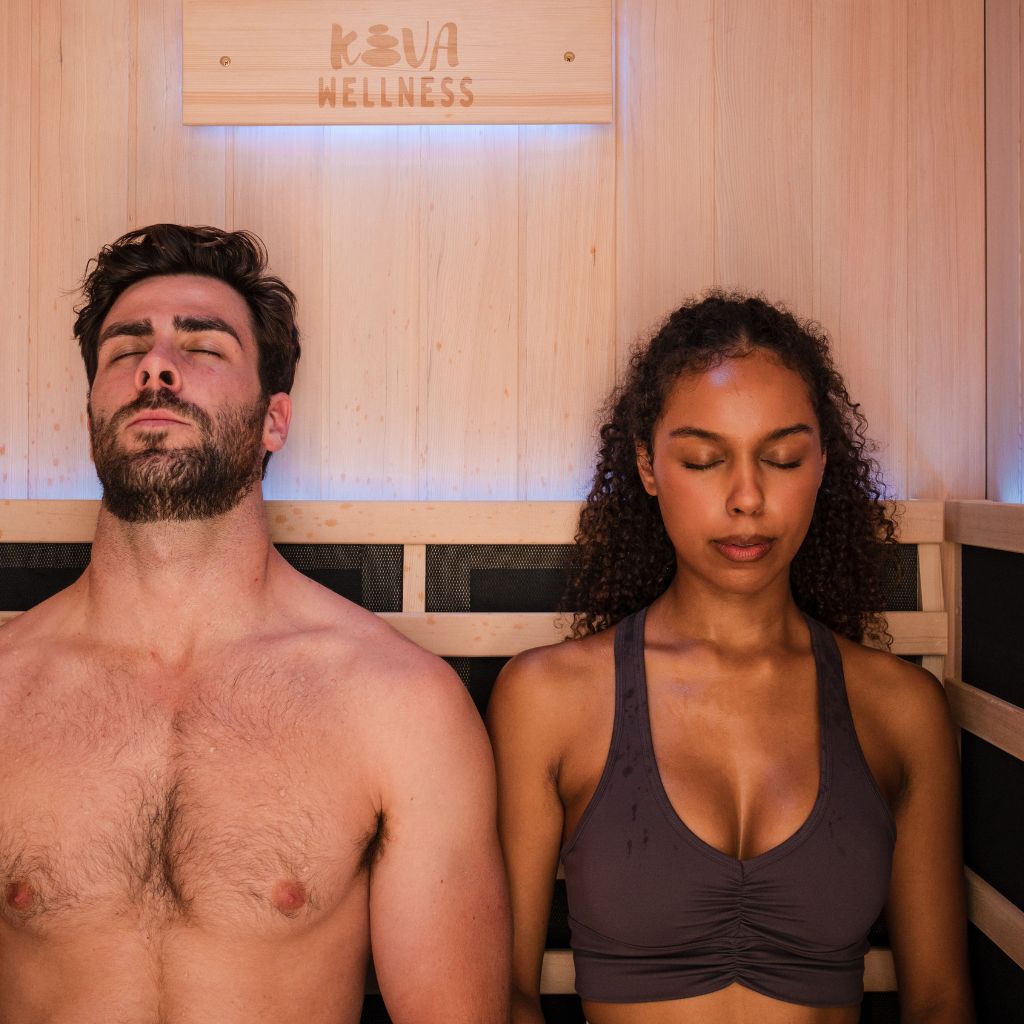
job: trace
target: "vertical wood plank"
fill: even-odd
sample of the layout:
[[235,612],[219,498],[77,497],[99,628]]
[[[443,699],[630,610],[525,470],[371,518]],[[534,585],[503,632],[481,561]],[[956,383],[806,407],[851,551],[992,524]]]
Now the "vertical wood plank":
[[325,243],[323,216],[324,128],[234,128],[233,228],[252,230],[267,244],[271,269],[297,294],[302,350],[293,390],[293,419],[286,447],[272,458],[263,487],[266,497],[320,498],[321,494],[321,460],[324,443],[322,424],[326,414],[327,390],[324,385],[323,361],[326,338]]
[[75,289],[91,256],[127,229],[129,100],[131,79],[130,0],[96,4],[88,0],[39,0],[34,9],[36,41],[33,64],[38,139],[33,174],[36,183],[32,206],[32,230],[35,243],[32,265],[30,392],[29,422],[31,434],[29,496],[39,498],[96,497],[100,491],[88,454],[86,423],[86,376],[72,336]]
[[419,612],[425,611],[426,567],[426,544],[406,544],[403,548],[403,586],[402,613]]
[[643,3],[617,3],[616,334],[620,366],[636,340],[647,335],[665,316],[688,297],[714,284],[715,240],[715,153],[713,75],[714,0],[649,0]]
[[611,128],[569,127],[526,127],[522,128],[520,214],[522,239],[519,364],[519,499],[563,499],[584,497],[593,472],[597,411],[613,381],[615,361],[614,328],[614,132]]
[[[421,130],[417,127],[328,128],[325,175],[325,236],[328,282],[324,295],[327,315],[324,361],[325,392],[324,497],[375,499],[416,498],[418,489],[417,422],[421,349],[419,308],[421,277],[419,258],[422,214],[418,167]],[[449,302],[459,302],[459,295],[449,295]]]
[[769,299],[785,302],[796,312],[807,316],[813,301],[812,246],[812,0],[778,0],[769,6],[752,5],[746,0],[715,0],[715,156],[716,282],[725,287],[765,293]]
[[1024,503],[1024,306],[1024,261],[1022,257],[1024,201],[1021,184],[1022,177],[1024,117],[1022,62],[1024,58],[1022,0],[986,0],[985,60],[987,248],[987,497],[992,500]]
[[131,143],[130,220],[133,228],[161,222],[223,226],[226,220],[225,183],[226,130],[220,127],[188,128],[181,124],[182,82],[182,0],[137,0],[136,58],[134,64],[134,104]]
[[422,182],[421,308],[420,439],[421,498],[515,498],[517,482],[517,393],[518,184],[516,127],[430,127],[422,128],[421,178]]
[[3,372],[0,376],[0,498],[25,498],[28,493],[29,441],[28,435],[30,258],[33,250],[30,228],[32,126],[31,122],[32,24],[30,4],[5,4],[0,11],[0,95],[4,98],[0,105],[0,236],[5,240],[0,249],[0,295],[5,313],[0,326],[0,350],[3,354]]
[[826,327],[833,339],[838,360],[853,400],[860,402],[869,421],[869,436],[880,445],[878,455],[891,495],[906,494],[908,446],[906,423],[914,376],[907,343],[907,9],[904,0],[814,0],[814,206],[814,317]]
[[983,0],[909,0],[909,259],[908,332],[916,383],[910,395],[908,434],[915,448],[908,474],[907,498],[982,497],[985,492],[984,197]]

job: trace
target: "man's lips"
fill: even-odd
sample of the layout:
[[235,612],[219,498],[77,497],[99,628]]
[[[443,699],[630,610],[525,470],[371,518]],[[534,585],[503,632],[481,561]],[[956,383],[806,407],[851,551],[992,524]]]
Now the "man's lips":
[[128,425],[130,427],[141,427],[147,429],[162,428],[171,425],[188,425],[184,420],[154,411],[149,411],[133,418]]
[[717,539],[712,542],[721,555],[734,562],[752,562],[763,558],[771,549],[774,539],[760,535],[733,536]]

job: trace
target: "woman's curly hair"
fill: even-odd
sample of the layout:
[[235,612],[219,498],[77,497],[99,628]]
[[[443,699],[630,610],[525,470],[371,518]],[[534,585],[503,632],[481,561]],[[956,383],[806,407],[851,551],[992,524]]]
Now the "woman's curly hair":
[[763,348],[806,381],[818,420],[827,461],[809,530],[791,566],[791,586],[797,606],[846,638],[891,644],[884,617],[883,577],[895,550],[895,522],[883,499],[884,487],[866,435],[866,422],[835,367],[826,335],[820,328],[759,297],[713,291],[673,312],[648,344],[639,346],[633,353],[624,382],[615,389],[606,407],[597,468],[589,495],[581,511],[564,606],[574,614],[572,634],[578,638],[602,630],[648,604],[666,590],[676,571],[675,555],[660,514],[657,498],[646,493],[636,465],[638,443],[652,451],[654,429],[672,387],[682,374],[705,371],[728,358]]

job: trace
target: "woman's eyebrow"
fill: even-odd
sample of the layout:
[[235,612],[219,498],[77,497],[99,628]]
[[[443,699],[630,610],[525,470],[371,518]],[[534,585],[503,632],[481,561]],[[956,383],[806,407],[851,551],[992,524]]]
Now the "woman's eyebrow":
[[[681,426],[670,431],[669,437],[693,437],[714,442],[722,442],[726,439],[720,434],[697,427],[687,426]],[[776,441],[792,435],[813,433],[813,427],[803,423],[797,423],[771,431],[762,441],[767,442]]]

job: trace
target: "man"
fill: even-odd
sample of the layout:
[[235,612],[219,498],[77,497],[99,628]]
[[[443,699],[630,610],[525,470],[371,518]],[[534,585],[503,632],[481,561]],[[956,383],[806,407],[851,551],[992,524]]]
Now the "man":
[[86,279],[76,328],[90,383],[88,411],[93,456],[104,492],[89,568],[78,582],[0,630],[0,1021],[58,1024],[343,1023],[359,1020],[369,954],[392,1019],[403,1022],[498,1022],[506,1019],[509,928],[503,875],[494,828],[493,770],[486,737],[470,700],[449,669],[368,613],[296,573],[270,545],[259,484],[266,459],[285,444],[291,415],[290,388],[299,351],[292,292],[268,273],[262,243],[246,233],[160,224],[130,233],[102,250]]

